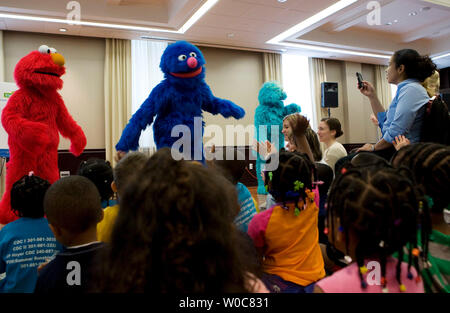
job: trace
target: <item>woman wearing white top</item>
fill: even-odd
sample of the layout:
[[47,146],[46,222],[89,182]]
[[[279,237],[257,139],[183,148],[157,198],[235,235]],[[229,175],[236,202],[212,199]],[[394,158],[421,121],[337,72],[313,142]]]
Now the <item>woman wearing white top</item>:
[[336,162],[341,158],[347,156],[347,152],[343,145],[336,141],[336,138],[340,137],[343,133],[341,129],[341,125],[338,119],[334,118],[325,118],[321,120],[319,125],[317,134],[318,134],[320,142],[322,142],[326,145],[326,149],[324,152],[322,161],[330,166],[334,170]]

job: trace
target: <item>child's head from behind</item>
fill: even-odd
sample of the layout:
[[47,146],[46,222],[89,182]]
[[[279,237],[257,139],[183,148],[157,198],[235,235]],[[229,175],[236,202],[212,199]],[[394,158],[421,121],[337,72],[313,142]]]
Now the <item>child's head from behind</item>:
[[141,169],[149,158],[144,153],[138,152],[128,152],[117,164],[114,169],[114,185],[117,190],[119,195],[122,195],[127,185],[133,178]]
[[[353,258],[361,268],[365,265],[364,261],[371,258],[381,262],[382,277],[386,276],[386,261],[388,256],[395,252],[399,252],[399,260],[403,259],[404,247],[409,243],[409,255],[412,256],[412,249],[417,247],[417,232],[419,228],[418,223],[421,208],[420,203],[421,199],[416,192],[414,183],[410,178],[411,174],[404,169],[398,170],[388,167],[382,168],[371,167],[367,168],[352,168],[342,175],[333,183],[328,200],[328,221],[331,228],[329,235],[330,242]],[[422,220],[422,231],[428,230],[427,221]],[[400,268],[397,266],[397,281],[400,277]],[[417,267],[417,258],[414,265]],[[426,246],[425,240],[422,247]]]
[[392,162],[394,166],[399,167],[403,166],[409,168],[413,173],[418,184],[429,199],[427,202],[434,213],[442,213],[443,209],[447,208],[450,203],[450,147],[439,144],[431,143],[417,143],[405,147],[399,150],[393,157]]
[[109,162],[102,159],[92,158],[85,161],[82,161],[79,167],[77,174],[88,178],[95,184],[99,191],[102,201],[106,201],[110,199],[113,195],[113,191],[111,188],[111,184],[113,180],[113,170]]
[[354,168],[359,169],[368,169],[383,168],[390,167],[390,163],[383,158],[373,153],[367,152],[361,152],[356,155],[350,160],[346,160],[345,162],[335,165],[337,171],[335,174],[335,178],[338,178],[347,171]]
[[279,164],[277,169],[273,171],[264,171],[264,177],[267,190],[274,198],[276,202],[280,202],[295,201],[296,204],[301,199],[307,199],[306,189],[312,190],[313,188],[312,184],[315,177],[315,167],[306,154],[301,154],[297,152],[280,151],[282,152],[271,157],[279,157]]
[[59,239],[55,232],[55,238],[63,244],[70,241],[72,236],[77,236],[96,227],[97,223],[103,218],[103,211],[101,207],[100,195],[95,185],[87,178],[81,176],[76,175],[65,177],[55,182],[48,190],[45,196],[44,203],[44,210],[52,230],[56,228],[64,233]]
[[248,162],[245,159],[245,155],[240,151],[236,148],[230,147],[225,147],[219,152],[222,160],[216,159],[211,164],[216,168],[228,179],[235,185],[239,182],[243,175]]
[[43,207],[45,193],[50,186],[48,181],[41,178],[30,173],[29,175],[25,175],[19,180],[13,184],[11,191],[11,207],[13,211],[18,217],[39,218],[44,217],[44,205]]
[[132,291],[138,292],[151,291],[160,293],[177,292],[205,292],[242,291],[242,262],[235,243],[236,231],[233,221],[239,209],[235,188],[225,177],[211,169],[184,160],[178,161],[174,160],[169,149],[165,148],[154,154],[130,183],[122,197],[121,207],[112,235],[110,256],[106,258],[106,265],[100,289],[119,292]]
[[332,168],[326,164],[316,162],[318,163],[315,163],[317,171],[317,177],[318,181],[322,181],[322,183],[318,185],[320,195],[321,197],[327,194],[334,178],[334,174]]

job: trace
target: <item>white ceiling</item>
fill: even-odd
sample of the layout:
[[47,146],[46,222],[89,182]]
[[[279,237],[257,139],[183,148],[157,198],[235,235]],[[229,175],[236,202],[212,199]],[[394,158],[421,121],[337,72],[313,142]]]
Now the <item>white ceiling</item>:
[[[68,25],[63,20],[59,23],[34,21],[6,18],[0,18],[0,29],[6,30],[63,34],[58,30],[63,27],[68,30],[65,35],[134,39],[145,37],[174,40],[182,39],[201,44],[224,47],[277,51],[281,52],[288,51],[315,57],[330,58],[370,63],[383,64],[387,63],[387,59],[353,54],[345,50],[376,54],[389,55],[396,50],[403,48],[414,48],[423,54],[438,55],[450,53],[450,0],[379,0],[381,25],[369,25],[366,18],[372,11],[367,8],[370,1],[360,0],[296,33],[276,45],[267,43],[271,39],[334,4],[338,0],[291,0],[281,3],[276,0],[220,0],[185,33],[175,33],[207,0],[79,0],[82,21],[110,23],[158,28],[165,31],[142,31],[74,25]],[[0,0],[0,13],[8,13],[64,19],[72,9],[67,9],[68,0]],[[436,61],[440,67],[450,66],[450,56]],[[323,51],[323,47],[336,49],[331,51]]]

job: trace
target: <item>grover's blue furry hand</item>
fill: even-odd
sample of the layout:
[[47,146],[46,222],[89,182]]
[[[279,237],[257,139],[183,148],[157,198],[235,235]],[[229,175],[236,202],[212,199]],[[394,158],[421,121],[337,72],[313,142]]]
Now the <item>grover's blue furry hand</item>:
[[218,99],[219,111],[220,114],[227,118],[229,117],[233,117],[237,119],[240,119],[245,116],[245,112],[244,109],[243,109],[232,102],[228,100]]
[[245,115],[245,110],[240,107],[234,107],[233,110],[234,111],[232,115],[234,118],[239,119],[243,118]]

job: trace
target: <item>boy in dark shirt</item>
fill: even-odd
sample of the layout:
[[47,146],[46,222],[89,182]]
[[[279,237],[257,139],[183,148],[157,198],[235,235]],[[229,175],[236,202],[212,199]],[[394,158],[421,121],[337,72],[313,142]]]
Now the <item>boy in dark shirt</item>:
[[90,277],[98,253],[103,249],[105,244],[97,241],[97,223],[101,221],[103,217],[99,192],[94,184],[87,178],[75,175],[63,178],[53,184],[46,193],[44,201],[44,207],[50,227],[56,238],[65,248],[40,271],[35,291],[37,293],[81,293],[88,292],[92,283]]

